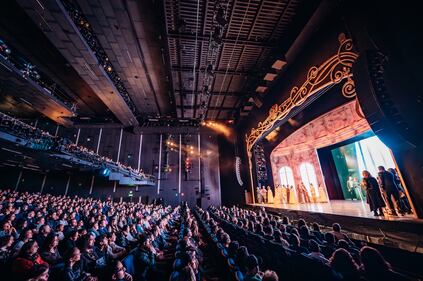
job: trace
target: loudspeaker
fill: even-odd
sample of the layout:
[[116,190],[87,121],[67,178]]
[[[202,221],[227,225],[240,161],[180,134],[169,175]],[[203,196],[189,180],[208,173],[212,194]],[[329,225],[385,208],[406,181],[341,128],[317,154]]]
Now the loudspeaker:
[[421,123],[423,119],[422,112],[418,105],[422,99],[420,95],[410,89],[410,85],[405,85],[393,76],[400,74],[400,68],[396,63],[383,53],[374,49],[361,52],[359,57],[353,67],[353,72],[356,88],[357,98],[364,115],[375,134],[388,146],[394,150],[407,150],[420,144],[422,138]]

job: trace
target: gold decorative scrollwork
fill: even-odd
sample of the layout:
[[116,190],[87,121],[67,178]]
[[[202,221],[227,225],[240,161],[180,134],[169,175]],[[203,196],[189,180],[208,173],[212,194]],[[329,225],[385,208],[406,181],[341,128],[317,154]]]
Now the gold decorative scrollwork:
[[352,76],[351,69],[358,56],[353,50],[353,44],[351,39],[347,39],[343,33],[338,37],[340,44],[337,53],[324,62],[321,66],[312,66],[307,73],[306,81],[299,87],[296,86],[291,89],[290,97],[280,105],[276,104],[272,106],[267,117],[264,121],[258,123],[257,127],[252,129],[250,133],[246,138],[247,148],[248,153],[257,141],[263,137],[263,135],[272,129],[276,122],[283,120],[296,107],[300,106],[310,97],[315,94],[328,89],[331,85],[338,84],[342,81],[347,80],[342,87],[342,94],[349,99],[355,96],[355,85]]

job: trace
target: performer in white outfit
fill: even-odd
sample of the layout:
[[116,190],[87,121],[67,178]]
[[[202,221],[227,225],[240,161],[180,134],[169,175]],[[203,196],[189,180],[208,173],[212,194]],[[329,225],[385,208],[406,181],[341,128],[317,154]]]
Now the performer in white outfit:
[[318,188],[319,193],[318,202],[324,203],[328,202],[327,196],[326,193],[326,189],[320,184],[319,183]]
[[288,199],[287,203],[291,204],[295,204],[298,203],[298,199],[297,199],[298,197],[296,191],[296,189],[292,185],[288,188],[287,186],[287,191]]
[[274,198],[273,193],[269,185],[267,188],[267,203],[272,204],[274,203]]

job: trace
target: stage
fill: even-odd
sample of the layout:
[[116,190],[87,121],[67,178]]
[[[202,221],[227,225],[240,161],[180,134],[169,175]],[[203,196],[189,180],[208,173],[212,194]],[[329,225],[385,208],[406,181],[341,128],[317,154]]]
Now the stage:
[[415,217],[413,215],[397,216],[374,216],[372,212],[371,213],[368,206],[365,202],[356,200],[332,200],[327,203],[315,203],[293,204],[280,203],[274,204],[250,204],[256,206],[262,206],[268,208],[272,208],[284,210],[302,211],[307,212],[330,214],[337,215],[357,217],[363,218],[367,218],[379,220],[392,220],[396,221],[401,220],[407,221],[408,220],[415,220]]
[[359,240],[371,242],[377,244],[389,245],[393,247],[404,249],[413,252],[415,251],[423,253],[423,246],[419,244],[423,233],[423,220],[415,218],[413,215],[397,216],[374,216],[366,203],[361,201],[341,200],[332,200],[327,203],[285,204],[246,204],[251,208],[264,207],[267,212],[277,214],[281,216],[287,216],[292,220],[304,219],[308,223],[316,222],[328,228],[335,222],[340,223],[343,229],[351,234],[350,236]]

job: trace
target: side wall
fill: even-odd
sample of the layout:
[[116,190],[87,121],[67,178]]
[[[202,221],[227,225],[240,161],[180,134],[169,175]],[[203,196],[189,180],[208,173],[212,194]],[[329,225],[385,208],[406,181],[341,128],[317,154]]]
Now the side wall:
[[[67,137],[78,144],[98,152],[100,155],[107,156],[126,165],[141,169],[161,179],[155,186],[122,186],[99,175],[98,171],[47,171],[43,174],[28,170],[23,170],[18,185],[18,190],[36,192],[41,191],[44,175],[46,178],[43,189],[43,193],[64,194],[69,179],[68,195],[89,196],[100,198],[112,197],[116,200],[132,200],[128,197],[129,191],[133,191],[133,200],[151,201],[155,198],[163,198],[167,203],[176,204],[181,201],[187,201],[190,205],[201,204],[204,208],[211,204],[219,206],[221,202],[219,168],[219,153],[217,135],[213,133],[196,130],[172,133],[172,141],[176,146],[173,151],[168,150],[167,156],[165,152],[167,138],[171,132],[143,132],[131,133],[117,128],[91,129],[93,128],[67,129],[59,127],[59,135]],[[0,188],[15,188],[21,170],[17,168],[1,168]],[[160,150],[160,135],[162,135],[161,156],[162,172],[160,177],[158,177],[158,170]],[[185,173],[185,160],[187,156],[191,162],[191,173]],[[172,170],[165,174],[163,167],[167,163]],[[181,150],[181,162],[179,155],[179,139],[182,143]]]

